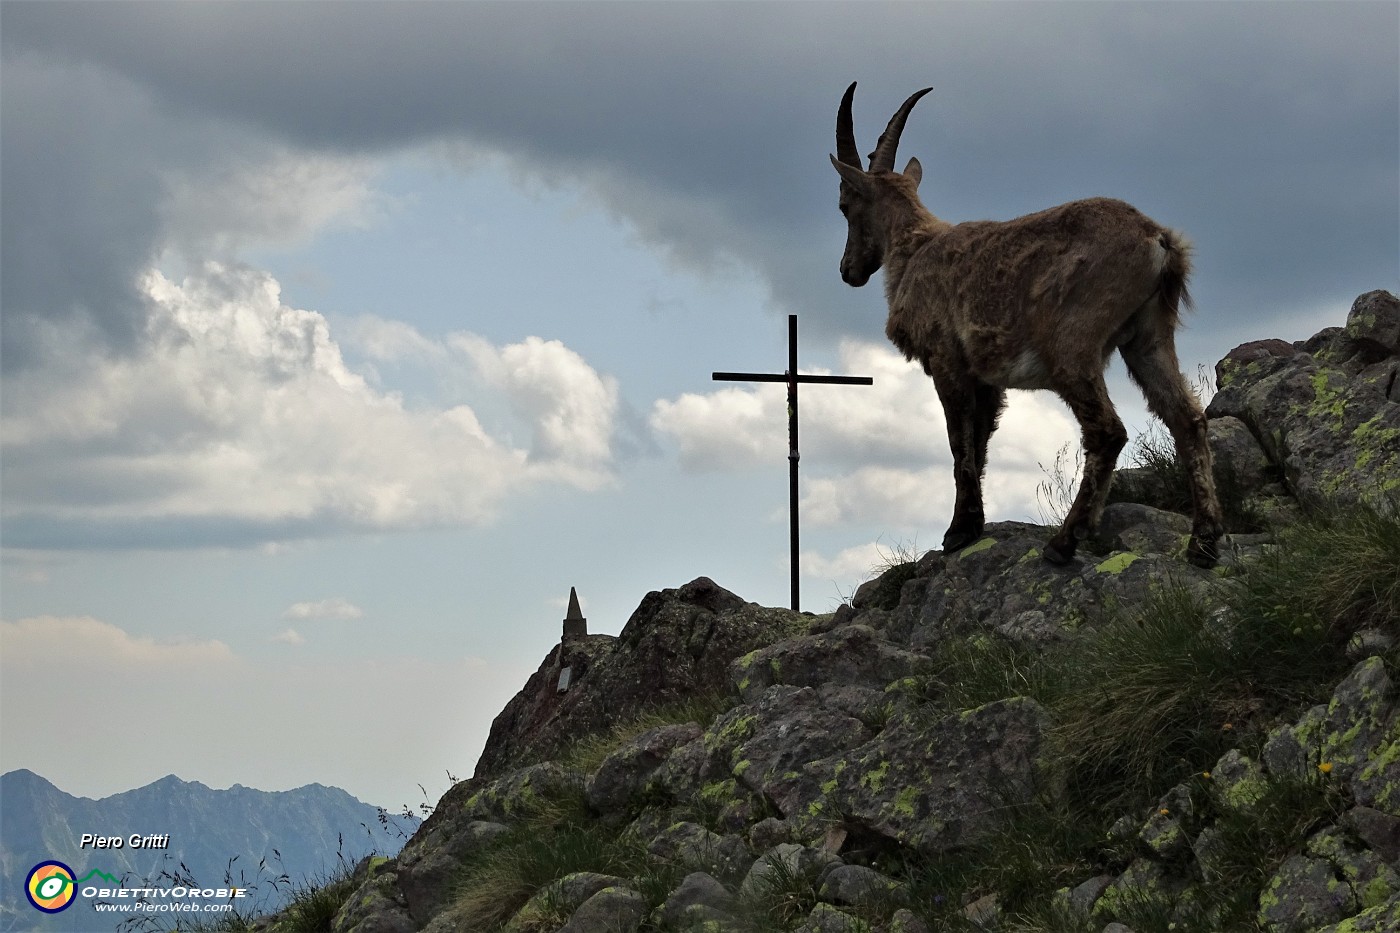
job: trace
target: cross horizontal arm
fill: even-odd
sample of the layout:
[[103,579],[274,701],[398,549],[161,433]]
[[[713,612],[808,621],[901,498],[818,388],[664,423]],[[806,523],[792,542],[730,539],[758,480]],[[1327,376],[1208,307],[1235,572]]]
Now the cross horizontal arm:
[[833,384],[852,385],[873,385],[873,378],[856,376],[828,376],[806,375],[799,374],[796,382],[803,383]]
[[[787,374],[773,374],[714,372],[711,378],[716,381],[746,381],[786,383],[792,380]],[[798,374],[795,381],[799,383],[858,385],[873,385],[873,377],[845,376],[829,376]]]

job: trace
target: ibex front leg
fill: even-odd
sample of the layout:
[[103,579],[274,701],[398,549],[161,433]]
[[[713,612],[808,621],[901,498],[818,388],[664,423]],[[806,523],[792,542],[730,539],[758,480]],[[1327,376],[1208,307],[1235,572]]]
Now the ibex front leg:
[[944,411],[953,463],[956,494],[953,519],[943,539],[943,551],[950,552],[959,550],[975,541],[981,534],[985,520],[981,486],[982,471],[985,464],[986,439],[996,418],[979,420],[977,381],[970,375],[961,379],[948,379],[935,375],[935,383]]

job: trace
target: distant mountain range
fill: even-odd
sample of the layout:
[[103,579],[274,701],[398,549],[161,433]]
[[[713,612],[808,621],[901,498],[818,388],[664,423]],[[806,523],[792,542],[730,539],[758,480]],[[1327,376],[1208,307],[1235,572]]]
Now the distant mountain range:
[[[62,861],[80,877],[94,871],[121,878],[123,888],[186,885],[253,888],[249,899],[238,903],[240,912],[252,907],[273,909],[283,903],[291,885],[323,880],[343,861],[351,865],[367,854],[395,855],[418,826],[415,818],[394,815],[388,828],[379,823],[378,809],[337,788],[314,784],[288,791],[267,792],[236,785],[220,791],[170,775],[146,786],[97,800],[69,795],[32,771],[15,770],[0,776],[0,931],[44,931],[48,933],[82,933],[113,930],[129,915],[96,912],[88,899],[80,899],[62,913],[47,915],[33,908],[25,897],[25,879],[34,866],[46,860]],[[80,848],[83,834],[121,838],[122,848]],[[168,836],[168,848],[133,848],[128,842],[131,836]],[[146,921],[134,930],[170,929],[170,915],[140,914]]]

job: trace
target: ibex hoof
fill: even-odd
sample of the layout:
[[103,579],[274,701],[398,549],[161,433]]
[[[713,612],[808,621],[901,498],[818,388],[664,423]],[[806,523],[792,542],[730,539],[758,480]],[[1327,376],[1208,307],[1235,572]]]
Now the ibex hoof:
[[1069,564],[1074,558],[1076,547],[1076,543],[1073,538],[1069,538],[1064,535],[1058,535],[1045,546],[1042,556],[1045,560],[1057,566],[1064,566]]
[[1218,539],[1214,538],[1203,538],[1194,534],[1189,541],[1186,557],[1189,563],[1195,566],[1205,569],[1212,569],[1217,563],[1219,558]]
[[944,535],[942,546],[944,553],[952,553],[963,549],[978,539],[980,531],[950,531]]

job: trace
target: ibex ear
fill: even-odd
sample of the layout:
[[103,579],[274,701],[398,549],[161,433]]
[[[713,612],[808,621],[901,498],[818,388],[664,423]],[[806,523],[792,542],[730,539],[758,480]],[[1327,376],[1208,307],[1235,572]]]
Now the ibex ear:
[[911,158],[904,171],[904,176],[912,180],[916,187],[921,182],[922,174],[922,168],[917,158]]
[[844,180],[862,191],[866,186],[868,176],[862,168],[839,161],[833,156],[829,156],[833,165]]

